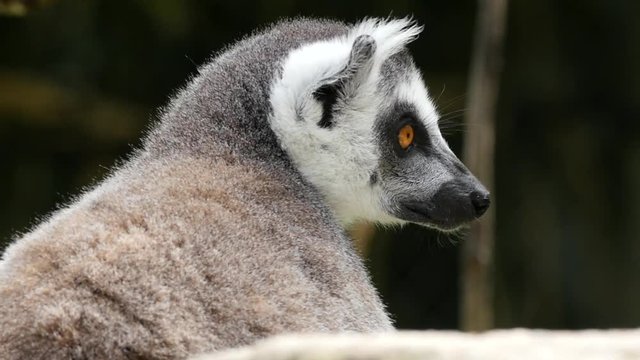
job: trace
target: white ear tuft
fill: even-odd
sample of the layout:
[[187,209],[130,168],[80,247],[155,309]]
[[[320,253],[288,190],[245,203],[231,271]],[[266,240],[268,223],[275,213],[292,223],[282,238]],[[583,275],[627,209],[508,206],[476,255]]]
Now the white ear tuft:
[[423,29],[423,26],[418,25],[416,21],[407,17],[400,19],[384,19],[372,18],[366,19],[355,25],[347,37],[354,39],[362,35],[370,35],[375,39],[377,46],[377,57],[381,59],[386,59],[398,52],[409,43],[416,39]]

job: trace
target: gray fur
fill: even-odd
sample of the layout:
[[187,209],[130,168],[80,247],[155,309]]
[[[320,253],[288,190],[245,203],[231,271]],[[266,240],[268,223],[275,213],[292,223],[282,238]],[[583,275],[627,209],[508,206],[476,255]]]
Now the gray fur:
[[267,123],[269,85],[278,71],[279,61],[292,49],[309,42],[345,34],[349,27],[341,23],[303,19],[282,23],[246,39],[214,58],[168,106],[156,127],[148,135],[142,149],[110,177],[11,245],[0,263],[0,356],[4,359],[173,359],[250,343],[273,334],[286,332],[379,331],[393,328],[359,258],[318,191],[307,183],[292,165]]

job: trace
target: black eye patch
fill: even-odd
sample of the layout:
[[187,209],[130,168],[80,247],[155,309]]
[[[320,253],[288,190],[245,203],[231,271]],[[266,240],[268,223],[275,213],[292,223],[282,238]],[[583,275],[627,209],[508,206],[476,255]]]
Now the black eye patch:
[[[419,151],[424,153],[428,152],[431,146],[431,142],[427,131],[424,125],[413,111],[401,112],[395,121],[394,126],[390,127],[389,130],[388,136],[393,139],[395,153],[401,156],[406,156],[413,151]],[[411,126],[414,134],[412,146],[408,149],[403,149],[398,140],[400,130],[407,125]]]
[[[395,104],[380,112],[376,120],[375,130],[379,141],[381,153],[384,162],[394,163],[399,158],[407,158],[417,154],[423,154],[427,155],[431,153],[432,145],[428,131],[420,118],[416,109],[412,104],[405,102],[396,102]],[[400,130],[407,124],[411,125],[413,132],[413,141],[412,146],[408,149],[403,149],[399,140]]]

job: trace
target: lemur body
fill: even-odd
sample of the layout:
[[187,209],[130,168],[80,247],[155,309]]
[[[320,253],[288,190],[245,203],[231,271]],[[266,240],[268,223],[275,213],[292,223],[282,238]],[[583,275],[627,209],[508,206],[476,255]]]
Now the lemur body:
[[[443,228],[454,227],[481,214],[473,193],[486,192],[454,157],[438,133],[436,113],[404,46],[421,31],[406,20],[387,21],[367,20],[353,27],[335,22],[302,19],[282,23],[238,43],[201,69],[199,75],[172,101],[133,158],[104,181],[9,246],[0,265],[0,352],[3,358],[85,359],[90,358],[172,359],[247,344],[266,336],[284,332],[391,331],[392,325],[362,263],[344,233],[343,226],[358,219],[394,223],[410,221]],[[397,119],[416,125],[415,149],[397,149]],[[437,162],[418,159],[427,156],[417,135],[427,136]],[[448,206],[444,217],[434,210],[433,198]],[[411,172],[407,164],[421,168]]]

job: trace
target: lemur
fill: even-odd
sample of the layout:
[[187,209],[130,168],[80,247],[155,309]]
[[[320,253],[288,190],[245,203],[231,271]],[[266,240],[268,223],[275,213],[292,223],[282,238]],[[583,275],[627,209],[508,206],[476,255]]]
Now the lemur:
[[8,246],[0,265],[0,356],[4,359],[181,359],[195,354],[248,344],[266,336],[286,332],[392,331],[393,325],[360,259],[343,229],[360,220],[389,224],[415,223],[444,230],[453,229],[482,215],[489,205],[489,193],[456,157],[439,132],[437,113],[406,45],[418,36],[422,28],[409,19],[366,19],[354,25],[333,21],[301,18],[283,21],[242,40],[213,58],[169,103],[132,157],[101,182]]

